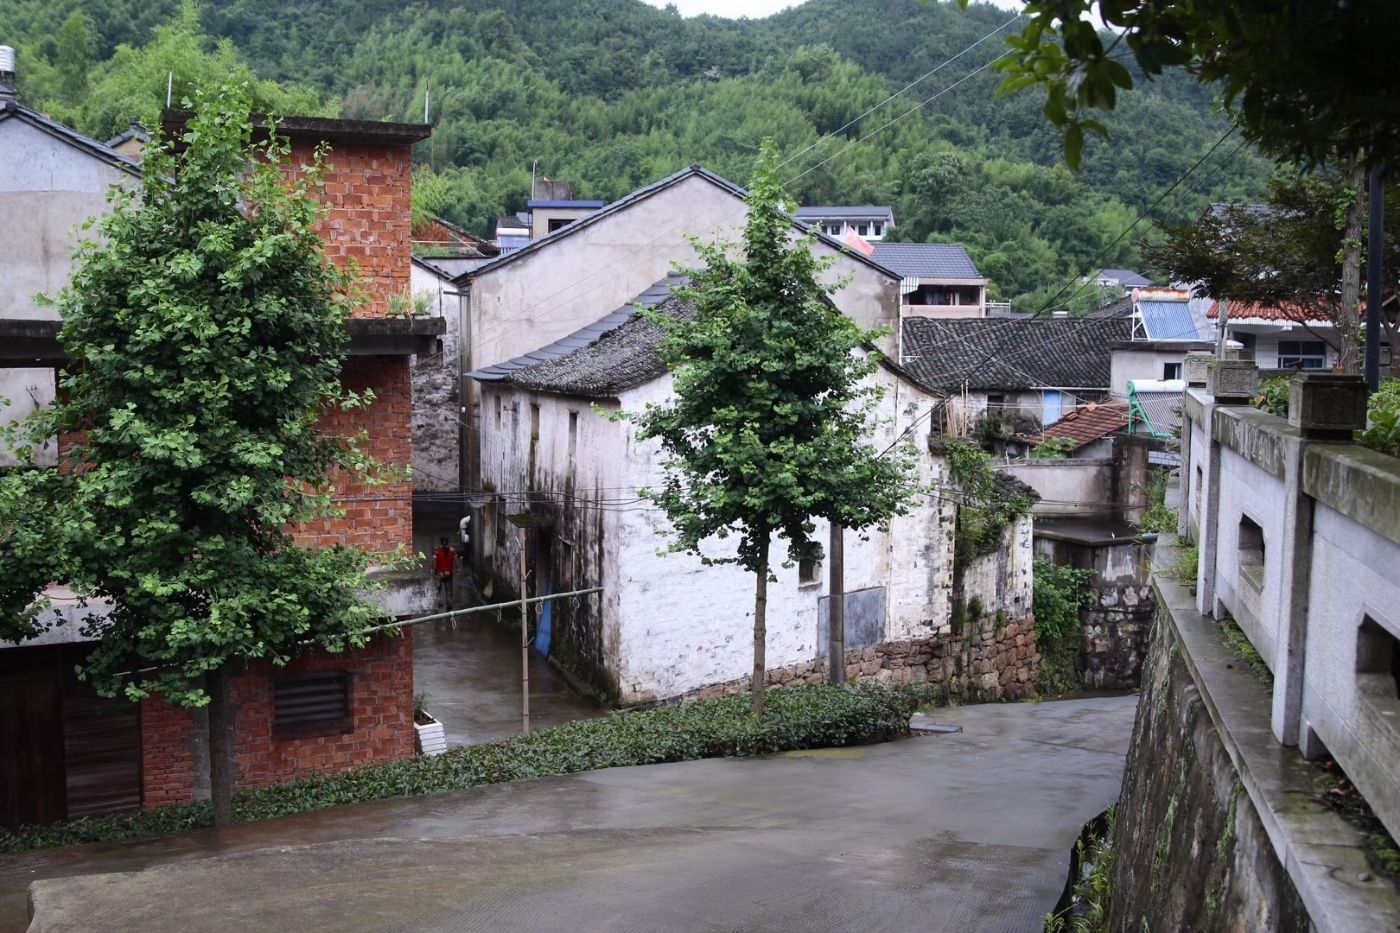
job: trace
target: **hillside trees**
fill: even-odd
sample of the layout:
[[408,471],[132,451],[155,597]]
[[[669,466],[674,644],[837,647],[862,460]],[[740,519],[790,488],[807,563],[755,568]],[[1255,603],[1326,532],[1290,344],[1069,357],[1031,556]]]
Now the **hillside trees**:
[[59,337],[70,359],[60,402],[31,416],[31,438],[84,434],[65,450],[64,470],[29,467],[0,477],[0,637],[17,640],[34,634],[46,624],[34,601],[53,582],[69,583],[86,601],[85,633],[98,641],[80,671],[102,694],[137,701],[155,694],[186,707],[209,706],[215,822],[231,820],[232,711],[226,697],[230,667],[254,660],[284,665],[303,643],[335,651],[362,644],[382,613],[364,599],[366,555],[340,546],[314,550],[296,544],[290,527],[330,511],[328,471],[339,468],[364,475],[372,466],[354,439],[330,436],[317,429],[318,416],[333,406],[354,407],[370,400],[343,391],[337,379],[349,344],[345,323],[353,302],[350,276],[325,260],[316,230],[321,157],[294,182],[286,181],[287,143],[274,139],[252,146],[248,91],[234,84],[197,101],[197,112],[179,142],[147,147],[139,191],[114,190],[110,211],[95,224],[100,237],[79,247],[73,279],[56,302],[64,320]]

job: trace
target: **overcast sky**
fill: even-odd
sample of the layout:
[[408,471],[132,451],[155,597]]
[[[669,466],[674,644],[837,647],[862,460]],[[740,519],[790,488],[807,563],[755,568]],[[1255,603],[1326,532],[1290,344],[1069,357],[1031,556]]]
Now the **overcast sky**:
[[[705,13],[734,18],[745,16],[756,18],[766,16],[788,7],[798,5],[794,0],[670,0],[675,4],[683,15],[690,16]],[[984,0],[996,6],[1011,10],[1019,8],[1022,4],[1022,0]],[[657,7],[664,7],[669,0],[646,0],[650,4]]]

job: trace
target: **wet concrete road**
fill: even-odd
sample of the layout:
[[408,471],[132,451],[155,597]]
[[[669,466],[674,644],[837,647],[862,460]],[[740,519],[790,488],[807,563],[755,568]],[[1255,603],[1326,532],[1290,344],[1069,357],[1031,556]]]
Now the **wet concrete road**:
[[1043,703],[966,707],[938,712],[938,720],[963,725],[963,733],[922,737],[873,747],[616,769],[419,798],[375,802],[215,832],[208,830],[147,842],[75,848],[0,859],[0,903],[14,907],[14,894],[32,879],[34,885],[35,931],[300,929],[309,930],[664,930],[1035,931],[1059,896],[1079,826],[1116,799],[1134,712],[1134,696]]
[[[460,617],[455,624],[448,622],[425,623],[414,627],[414,693],[428,695],[428,709],[443,725],[449,745],[474,744],[514,736],[522,731],[520,650],[517,632],[497,621],[494,611]],[[546,659],[531,651],[530,672],[531,727],[537,729],[605,714],[597,702],[576,693]]]

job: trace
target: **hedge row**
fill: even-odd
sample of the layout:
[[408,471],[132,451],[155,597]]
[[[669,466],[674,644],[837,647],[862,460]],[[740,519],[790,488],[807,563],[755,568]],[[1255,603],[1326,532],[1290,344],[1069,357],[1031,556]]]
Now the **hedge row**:
[[[455,748],[440,756],[414,758],[241,792],[235,797],[235,820],[249,822],[370,800],[435,793],[495,783],[615,767],[858,744],[907,735],[910,714],[929,698],[925,685],[908,684],[893,686],[859,685],[844,688],[825,685],[803,685],[769,691],[764,716],[752,717],[747,695],[624,713],[572,723],[491,744]],[[112,841],[176,832],[211,824],[211,811],[207,802],[58,824],[23,827],[14,832],[0,830],[0,853],[99,841]]]

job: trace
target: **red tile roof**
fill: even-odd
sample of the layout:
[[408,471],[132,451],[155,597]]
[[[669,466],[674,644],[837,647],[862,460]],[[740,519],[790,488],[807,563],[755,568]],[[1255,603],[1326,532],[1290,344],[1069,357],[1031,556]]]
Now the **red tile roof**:
[[1076,442],[1076,449],[1108,435],[1126,430],[1129,419],[1129,406],[1125,401],[1100,404],[1088,404],[1068,413],[1057,422],[1044,429],[1040,434],[1025,436],[1024,440],[1034,445],[1057,438],[1067,438]]

